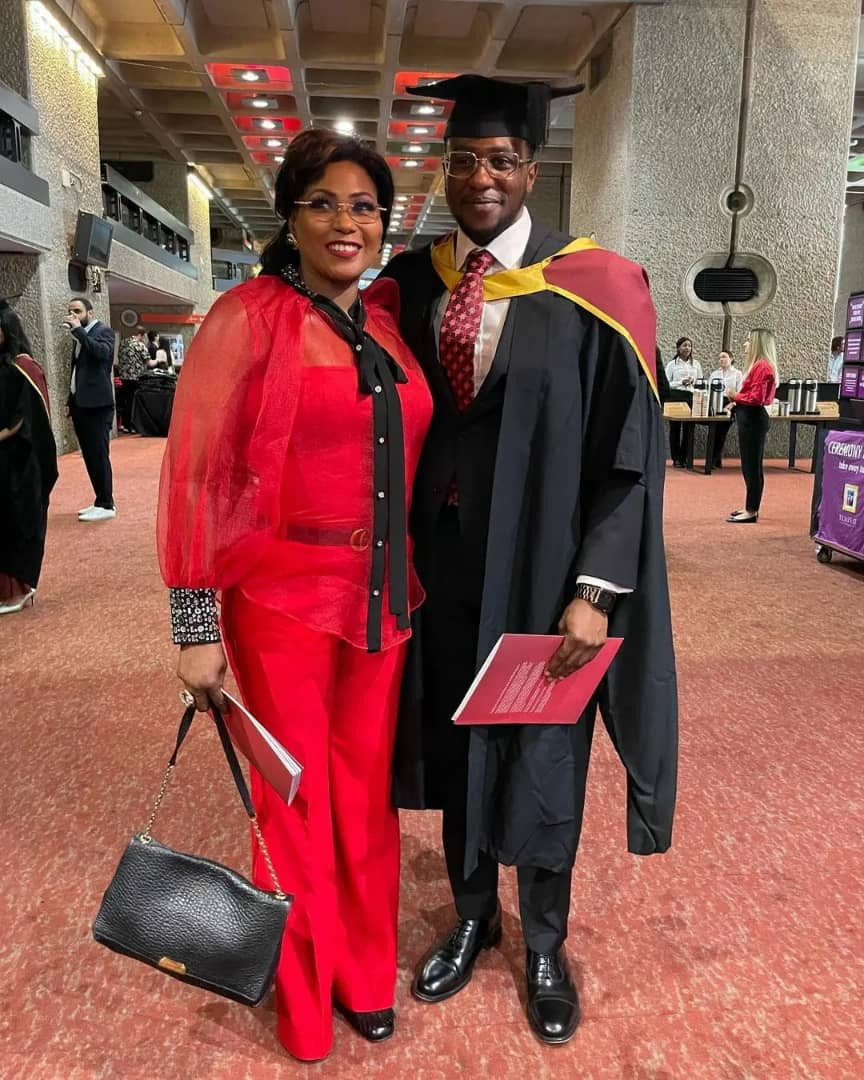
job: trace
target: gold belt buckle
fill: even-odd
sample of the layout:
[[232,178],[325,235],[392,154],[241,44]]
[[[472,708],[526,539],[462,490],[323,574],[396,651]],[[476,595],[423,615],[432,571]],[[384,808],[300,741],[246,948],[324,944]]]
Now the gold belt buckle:
[[365,550],[369,547],[370,537],[370,531],[366,528],[360,528],[353,531],[349,539],[349,543],[352,549],[359,551]]

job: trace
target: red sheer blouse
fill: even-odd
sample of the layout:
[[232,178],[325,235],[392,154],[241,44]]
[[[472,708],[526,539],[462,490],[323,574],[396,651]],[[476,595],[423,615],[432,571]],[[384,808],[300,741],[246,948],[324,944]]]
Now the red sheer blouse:
[[[353,350],[310,301],[276,278],[262,276],[231,291],[216,303],[192,343],[180,376],[161,482],[158,533],[160,562],[165,583],[172,587],[238,589],[253,600],[363,648],[367,647],[373,544],[373,408],[371,395],[360,392]],[[408,498],[432,411],[431,399],[418,363],[399,337],[387,290],[376,290],[376,298],[367,305],[366,331],[390,354],[408,378],[397,386],[403,419],[405,485]],[[389,612],[387,574],[384,581],[380,648],[388,648],[410,635]],[[420,604],[423,594],[408,560],[410,609]]]
[[742,405],[767,406],[774,401],[776,390],[776,380],[774,369],[769,361],[764,358],[759,358],[745,375],[740,389],[734,398],[735,403]]

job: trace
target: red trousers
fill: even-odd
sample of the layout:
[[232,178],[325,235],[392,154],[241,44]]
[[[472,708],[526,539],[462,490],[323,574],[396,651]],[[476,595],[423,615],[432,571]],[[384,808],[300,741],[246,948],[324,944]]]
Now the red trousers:
[[[390,800],[391,766],[404,645],[374,655],[262,607],[233,592],[224,597],[222,615],[228,655],[246,705],[305,767],[296,799],[290,808],[252,771],[252,793],[260,824],[282,886],[296,897],[287,925],[276,983],[279,1039],[291,1054],[306,1061],[326,1057],[332,1045],[332,998],[355,1012],[390,1008],[394,1002],[399,875],[399,825]],[[260,887],[272,888],[266,865],[253,837],[253,879]]]

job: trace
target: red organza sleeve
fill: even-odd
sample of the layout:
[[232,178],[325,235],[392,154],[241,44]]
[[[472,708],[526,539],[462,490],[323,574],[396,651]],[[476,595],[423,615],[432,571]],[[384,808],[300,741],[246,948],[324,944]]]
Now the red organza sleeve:
[[216,302],[192,341],[178,381],[169,436],[162,465],[157,522],[157,541],[161,573],[166,584],[172,587],[224,589],[236,583],[242,573],[245,555],[265,525],[266,508],[261,505],[259,480],[251,464],[251,444],[259,416],[270,344],[265,322],[251,315],[242,297],[228,293]]

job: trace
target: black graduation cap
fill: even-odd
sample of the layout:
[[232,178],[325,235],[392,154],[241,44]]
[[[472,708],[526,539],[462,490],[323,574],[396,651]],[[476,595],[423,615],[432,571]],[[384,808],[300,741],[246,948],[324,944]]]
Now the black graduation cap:
[[414,95],[455,101],[445,132],[445,140],[454,137],[469,137],[476,138],[505,136],[524,139],[534,147],[545,144],[548,124],[549,100],[579,93],[585,88],[583,84],[562,88],[554,88],[543,82],[512,83],[477,75],[460,75],[426,85],[406,88]]

